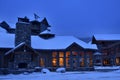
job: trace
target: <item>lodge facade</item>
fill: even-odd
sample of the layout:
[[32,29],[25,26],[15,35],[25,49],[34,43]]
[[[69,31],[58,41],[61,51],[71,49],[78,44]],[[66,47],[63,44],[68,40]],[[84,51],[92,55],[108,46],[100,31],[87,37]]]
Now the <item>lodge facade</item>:
[[65,67],[67,71],[68,70],[94,70],[94,55],[93,55],[97,50],[97,49],[96,45],[88,44],[80,40],[75,37],[71,36],[56,36],[56,35],[51,33],[48,29],[50,26],[45,18],[40,22],[36,20],[32,21],[29,21],[29,19],[25,17],[26,18],[18,18],[18,22],[16,24],[16,29],[13,30],[15,31],[9,31],[12,29],[5,28],[9,26],[6,26],[4,22],[0,24],[3,27],[0,29],[6,29],[7,33],[5,32],[0,34],[1,39],[0,40],[0,67],[1,69],[4,68],[8,69],[9,71],[16,70],[33,70],[37,67],[44,68],[49,68],[50,70],[54,70],[57,68],[61,67]]
[[103,66],[120,66],[120,34],[97,34],[95,35],[94,35],[92,39],[92,43],[97,45],[99,52],[99,54],[93,56],[95,57],[94,60],[95,58],[94,62],[96,65]]
[[65,67],[67,71],[68,70],[72,71],[79,70],[94,70],[94,66],[120,66],[120,39],[119,34],[113,34],[105,35],[101,34],[97,35],[93,35],[92,42],[91,44],[86,43],[77,38],[73,36],[57,36],[54,34],[49,30],[50,26],[48,23],[46,18],[45,18],[41,21],[34,20],[32,21],[28,21],[30,20],[26,17],[24,18],[18,18],[18,22],[16,24],[16,28],[12,28],[5,22],[0,23],[0,70],[2,69],[6,69],[10,71],[29,70],[33,70],[33,72],[35,68],[47,68],[53,71],[60,67]]

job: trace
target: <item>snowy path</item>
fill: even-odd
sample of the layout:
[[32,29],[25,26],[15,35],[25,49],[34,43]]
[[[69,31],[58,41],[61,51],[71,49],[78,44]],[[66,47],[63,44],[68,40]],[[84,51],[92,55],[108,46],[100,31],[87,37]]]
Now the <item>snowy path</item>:
[[17,75],[10,74],[8,75],[2,76],[4,75],[0,75],[0,80],[120,80],[120,71],[115,71],[117,72],[72,72],[60,73],[52,72],[47,74],[37,73],[33,73],[26,75],[21,74]]

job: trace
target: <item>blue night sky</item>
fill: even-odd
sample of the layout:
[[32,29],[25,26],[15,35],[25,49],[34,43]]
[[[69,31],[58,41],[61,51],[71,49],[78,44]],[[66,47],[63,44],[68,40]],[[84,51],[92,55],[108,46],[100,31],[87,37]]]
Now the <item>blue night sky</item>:
[[34,18],[33,14],[35,13],[41,17],[41,18],[46,17],[48,21],[51,26],[51,31],[57,35],[72,35],[81,37],[92,36],[93,34],[97,34],[104,33],[102,34],[115,33],[120,33],[120,0],[0,0],[0,22],[2,22],[4,20],[10,24],[15,24],[17,21],[17,17],[22,17],[26,16],[29,18]]

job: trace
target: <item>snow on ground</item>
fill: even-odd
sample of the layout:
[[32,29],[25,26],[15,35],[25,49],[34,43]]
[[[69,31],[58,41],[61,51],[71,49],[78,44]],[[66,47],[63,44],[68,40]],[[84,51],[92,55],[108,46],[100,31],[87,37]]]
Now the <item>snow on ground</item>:
[[110,67],[106,66],[107,67],[102,66],[104,67],[98,66],[93,67],[96,69],[120,69],[120,67],[118,66],[114,66]]
[[38,73],[36,72],[37,73],[33,72],[35,73],[25,74],[21,74],[15,75],[11,74],[7,75],[0,75],[0,80],[120,80],[120,70],[116,71],[108,72],[95,72],[97,71],[91,72],[85,72],[81,71],[77,72],[72,72],[60,73],[52,72],[44,74],[39,72]]

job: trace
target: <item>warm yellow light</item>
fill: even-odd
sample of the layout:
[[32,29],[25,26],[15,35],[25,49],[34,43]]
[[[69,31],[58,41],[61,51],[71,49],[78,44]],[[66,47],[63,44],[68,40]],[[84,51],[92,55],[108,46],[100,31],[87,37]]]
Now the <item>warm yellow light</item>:
[[59,57],[64,57],[64,52],[59,52]]
[[54,67],[57,66],[57,59],[55,58],[52,59],[52,64]]
[[116,58],[116,63],[119,64],[119,58]]
[[59,65],[62,66],[64,65],[64,62],[63,58],[59,58]]
[[57,61],[53,60],[52,63],[55,64],[56,62]]

